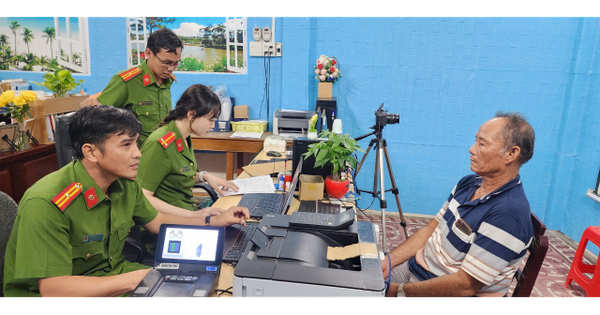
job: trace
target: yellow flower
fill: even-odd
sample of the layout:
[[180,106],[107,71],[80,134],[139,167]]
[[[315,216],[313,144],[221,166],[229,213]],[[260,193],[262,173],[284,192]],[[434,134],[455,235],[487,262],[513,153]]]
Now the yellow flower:
[[10,101],[11,103],[14,96],[14,91],[10,90],[5,92],[0,95],[0,107],[2,107],[9,103]]
[[29,103],[29,102],[34,101],[37,99],[37,96],[35,92],[31,91],[21,91],[20,96],[22,96],[23,99],[25,99],[25,101]]
[[22,107],[27,104],[27,101],[20,95],[15,97],[14,96],[13,103],[16,105],[20,107]]
[[317,123],[318,116],[319,115],[315,114],[311,117],[310,122],[311,129],[315,129],[316,121]]

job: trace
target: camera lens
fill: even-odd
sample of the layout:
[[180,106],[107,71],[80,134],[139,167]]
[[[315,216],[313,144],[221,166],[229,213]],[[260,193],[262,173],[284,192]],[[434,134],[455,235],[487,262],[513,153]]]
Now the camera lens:
[[400,118],[399,114],[394,114],[392,113],[387,115],[387,124],[395,124],[399,123]]

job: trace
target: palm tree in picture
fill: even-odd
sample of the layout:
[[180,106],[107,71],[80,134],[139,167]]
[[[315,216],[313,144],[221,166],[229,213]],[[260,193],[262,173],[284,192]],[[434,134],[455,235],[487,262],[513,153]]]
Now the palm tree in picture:
[[45,56],[41,56],[40,58],[39,56],[39,64],[41,67],[41,71],[45,71],[46,70],[45,66],[46,68],[51,61],[52,60]]
[[15,55],[11,58],[16,68],[20,70],[19,67],[20,63],[25,61],[25,57],[22,55]]
[[81,54],[77,52],[72,54],[72,60],[75,65],[82,66],[81,58]]
[[50,43],[51,55],[51,59],[53,58],[53,54],[52,43],[54,39],[55,41],[56,35],[55,28],[53,27],[46,27],[43,31],[44,34],[46,34],[42,36],[48,39],[46,41],[47,44]]
[[25,55],[24,58],[25,65],[22,70],[25,71],[34,71],[33,66],[38,64],[38,59],[33,53],[29,53]]
[[7,35],[3,34],[1,34],[0,37],[0,46],[4,46],[8,44],[8,41],[9,37]]
[[16,35],[17,30],[21,27],[18,21],[11,21],[11,25],[9,27],[11,30],[15,39],[15,45],[14,50],[16,56],[17,53],[17,33]]
[[28,28],[26,27],[25,26],[24,31],[21,35],[23,35],[23,41],[26,43],[27,47],[28,53],[30,53],[29,48],[29,44],[34,37],[34,35],[32,31]]
[[12,49],[8,46],[7,46],[0,50],[0,70],[9,70],[11,62],[11,61],[14,56],[12,53]]

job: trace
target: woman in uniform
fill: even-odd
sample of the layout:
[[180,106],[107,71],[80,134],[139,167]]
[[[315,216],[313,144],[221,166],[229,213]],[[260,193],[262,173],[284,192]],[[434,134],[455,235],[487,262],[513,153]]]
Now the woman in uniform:
[[218,192],[223,194],[222,189],[238,190],[237,185],[204,171],[199,172],[192,145],[191,134],[200,136],[204,135],[212,129],[214,122],[220,113],[221,104],[217,95],[209,88],[200,84],[190,86],[182,95],[175,107],[143,144],[141,150],[142,154],[136,179],[140,184],[144,193],[150,202],[159,212],[187,216],[201,216],[206,217],[206,225],[216,225],[210,220],[215,220],[218,215],[225,210],[212,207],[206,208],[199,211],[193,197],[193,188],[195,183],[205,182]]

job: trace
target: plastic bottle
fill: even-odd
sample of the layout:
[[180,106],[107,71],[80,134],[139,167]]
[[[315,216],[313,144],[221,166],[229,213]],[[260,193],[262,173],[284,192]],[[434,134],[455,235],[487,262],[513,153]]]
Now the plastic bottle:
[[279,175],[279,184],[278,189],[281,191],[283,191],[285,187],[285,175],[281,173]]

